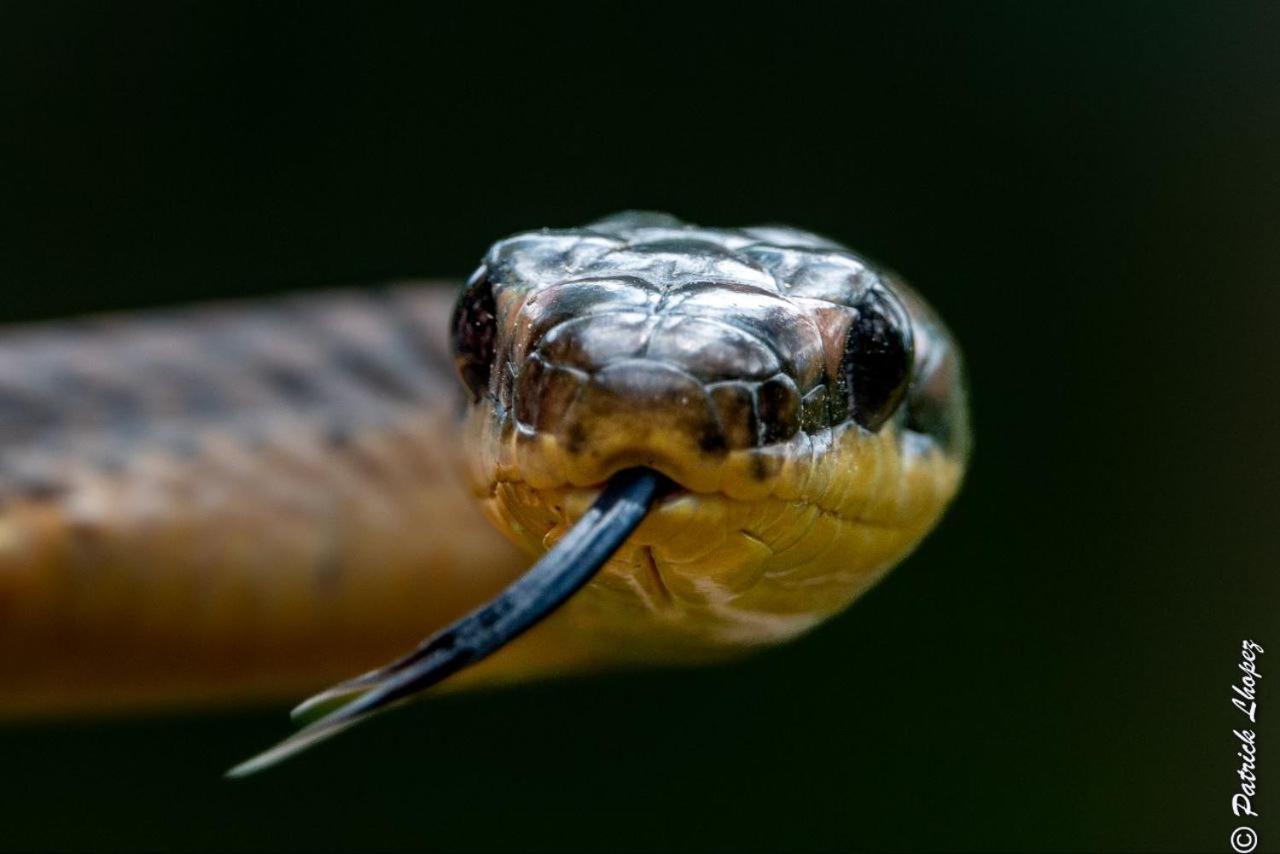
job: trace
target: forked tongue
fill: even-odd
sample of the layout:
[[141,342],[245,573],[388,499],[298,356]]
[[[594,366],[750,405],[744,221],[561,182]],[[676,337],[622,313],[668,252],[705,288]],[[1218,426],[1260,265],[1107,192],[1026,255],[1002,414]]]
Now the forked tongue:
[[384,710],[398,704],[492,654],[557,609],[598,572],[646,516],[656,499],[671,487],[669,479],[652,469],[636,468],[617,473],[581,519],[535,565],[490,602],[424,640],[414,652],[382,668],[351,679],[310,698],[294,710],[295,718],[337,703],[338,706],[282,742],[227,771],[227,777],[242,778],[272,766]]

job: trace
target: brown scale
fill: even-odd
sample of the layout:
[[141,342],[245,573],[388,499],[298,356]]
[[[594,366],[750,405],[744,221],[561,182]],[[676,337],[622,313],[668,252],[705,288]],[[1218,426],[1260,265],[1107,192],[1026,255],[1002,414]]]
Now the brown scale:
[[459,481],[455,426],[460,394],[445,340],[455,285],[422,285],[88,320],[0,331],[0,714],[27,714],[258,697],[293,697],[375,665],[502,589],[529,562],[485,522]]

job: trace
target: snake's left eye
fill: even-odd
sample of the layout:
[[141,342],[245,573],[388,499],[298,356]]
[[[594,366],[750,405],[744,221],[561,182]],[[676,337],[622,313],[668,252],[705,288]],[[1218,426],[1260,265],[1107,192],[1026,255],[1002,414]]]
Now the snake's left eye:
[[483,265],[471,278],[456,303],[451,322],[451,345],[459,375],[474,399],[478,401],[487,391],[496,348],[497,314],[493,286],[486,269]]
[[877,431],[899,406],[908,388],[913,356],[913,343],[909,317],[904,307],[892,294],[880,288],[870,288],[855,305],[857,316],[848,330],[841,367],[840,381],[846,393],[844,397],[848,407],[846,415],[868,430]]

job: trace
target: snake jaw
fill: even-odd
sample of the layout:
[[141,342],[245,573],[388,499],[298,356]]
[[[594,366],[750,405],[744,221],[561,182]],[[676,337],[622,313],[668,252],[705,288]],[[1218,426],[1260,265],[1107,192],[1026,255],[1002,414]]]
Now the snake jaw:
[[[788,639],[845,606],[913,548],[933,524],[957,487],[962,468],[939,449],[903,440],[892,426],[874,435],[852,423],[811,436],[802,432],[785,445],[731,452],[713,459],[660,454],[639,441],[628,456],[591,457],[566,467],[563,459],[572,453],[550,435],[519,448],[499,409],[480,405],[465,424],[471,486],[489,518],[515,542],[535,554],[550,546],[580,515],[615,469],[642,459],[671,478],[680,489],[665,496],[604,569],[555,620],[575,625],[572,634],[587,643],[652,645],[661,636],[696,656],[711,650],[735,650]],[[683,477],[686,468],[702,476],[693,483]]]

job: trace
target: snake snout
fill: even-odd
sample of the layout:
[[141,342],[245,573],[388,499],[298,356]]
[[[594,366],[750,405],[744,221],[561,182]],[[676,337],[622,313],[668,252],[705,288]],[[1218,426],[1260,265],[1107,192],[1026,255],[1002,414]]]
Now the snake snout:
[[639,357],[617,359],[592,372],[550,364],[540,355],[530,360],[521,372],[515,391],[517,419],[525,432],[553,437],[577,480],[599,480],[622,468],[639,465],[658,468],[690,488],[697,488],[697,472],[707,470],[707,458],[721,458],[731,451],[787,439],[796,432],[799,397],[792,382],[776,375],[765,381],[731,380],[710,384],[666,360]]

